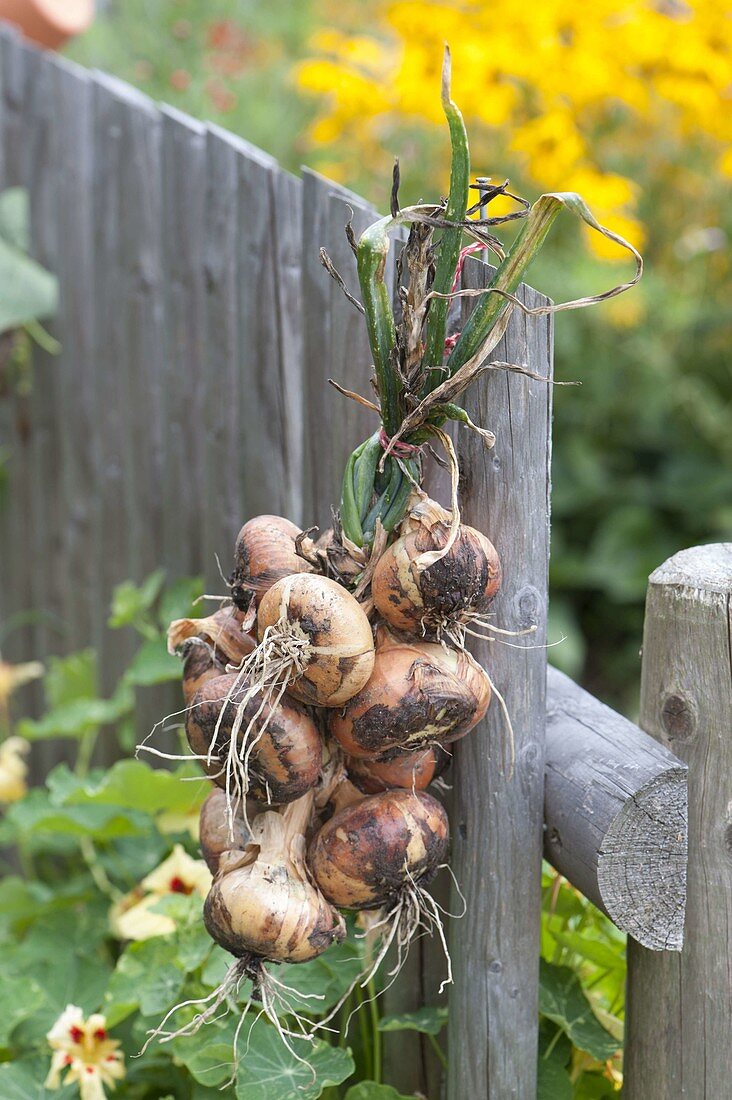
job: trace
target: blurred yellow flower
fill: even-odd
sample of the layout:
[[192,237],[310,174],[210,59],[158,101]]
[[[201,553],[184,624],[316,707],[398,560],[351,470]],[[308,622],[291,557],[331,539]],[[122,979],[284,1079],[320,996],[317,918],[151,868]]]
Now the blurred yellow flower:
[[174,932],[176,927],[175,921],[168,914],[151,911],[162,898],[175,894],[189,895],[197,892],[204,899],[211,887],[212,877],[204,861],[192,859],[178,843],[170,855],[158,867],[148,874],[136,888],[113,905],[110,914],[110,924],[113,935],[122,940],[141,940]]
[[[370,34],[348,32],[356,21],[352,7],[321,0],[322,21],[329,27],[312,37],[312,57],[301,65],[296,76],[303,90],[319,97],[322,106],[307,136],[314,147],[328,146],[330,161],[342,167],[338,177],[382,169],[381,158],[367,157],[366,148],[376,135],[385,146],[408,125],[425,129],[445,127],[437,92],[443,43],[449,41],[453,56],[453,96],[463,109],[482,174],[503,174],[518,169],[524,182],[548,190],[578,190],[600,218],[638,245],[643,235],[637,212],[638,195],[618,155],[650,156],[662,165],[683,160],[690,143],[706,142],[721,173],[732,177],[732,17],[720,0],[680,2],[596,0],[591,6],[578,7],[574,0],[546,0],[545,4],[518,6],[508,0],[379,0],[370,6]],[[592,250],[605,258],[623,258],[613,245],[592,234]],[[695,157],[691,171],[703,180],[709,161]]]
[[41,677],[44,672],[44,667],[40,662],[36,661],[15,665],[5,662],[0,656],[0,720],[8,721],[9,715],[9,704],[10,696],[19,688],[25,684]]
[[14,736],[5,740],[0,746],[0,804],[6,804],[21,800],[27,792],[26,778],[28,769],[24,759],[30,748],[29,744],[25,739]]
[[125,1075],[123,1055],[118,1049],[119,1042],[108,1038],[106,1019],[102,1014],[92,1014],[86,1020],[80,1007],[69,1004],[47,1034],[47,1040],[53,1051],[50,1070],[45,1083],[45,1089],[56,1090],[62,1086],[61,1077],[65,1070],[63,1085],[78,1083],[81,1100],[106,1100],[105,1085],[114,1089],[116,1081],[123,1079]]

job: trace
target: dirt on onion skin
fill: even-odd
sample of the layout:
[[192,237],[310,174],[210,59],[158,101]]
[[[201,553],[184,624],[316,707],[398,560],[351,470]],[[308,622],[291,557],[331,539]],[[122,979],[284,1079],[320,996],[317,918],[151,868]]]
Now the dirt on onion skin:
[[[295,700],[284,698],[272,714],[269,705],[264,708],[253,730],[253,736],[257,737],[262,723],[271,714],[266,728],[252,750],[249,775],[251,797],[272,805],[283,805],[296,800],[317,784],[322,768],[322,741],[317,727],[305,708]],[[205,757],[209,752],[218,759],[207,764],[205,760],[200,761],[204,769],[219,786],[226,787],[226,774],[220,774],[229,747],[232,728],[237,714],[237,704],[242,701],[246,691],[246,684],[237,685],[229,702],[224,702],[238,679],[235,673],[229,673],[208,681],[193,698],[186,719],[186,733],[191,750],[199,757]],[[256,717],[262,698],[256,694],[246,705],[241,731],[242,738],[250,720]],[[223,710],[223,714],[217,735],[216,727]]]
[[448,844],[449,828],[446,812],[439,802],[426,793],[401,790],[390,790],[381,794],[370,796],[334,815],[321,829],[311,843],[308,858],[309,866],[322,893],[333,904],[346,909],[376,908],[398,895],[408,881],[428,881],[445,858]]

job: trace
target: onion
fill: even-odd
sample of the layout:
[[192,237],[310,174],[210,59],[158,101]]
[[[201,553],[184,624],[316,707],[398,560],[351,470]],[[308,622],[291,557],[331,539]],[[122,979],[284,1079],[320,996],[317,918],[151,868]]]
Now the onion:
[[[193,698],[186,717],[186,732],[191,749],[211,777],[230,794],[234,788],[237,798],[247,794],[266,804],[285,804],[300,798],[318,782],[322,765],[322,740],[316,725],[305,709],[298,702],[283,697],[278,703],[267,701],[256,693],[243,700],[248,694],[246,683],[235,673],[228,673],[206,682]],[[240,735],[232,745],[232,734],[238,719],[248,723],[248,745]]]
[[348,777],[355,786],[366,794],[375,794],[395,788],[401,788],[413,790],[423,790],[446,769],[451,759],[449,754],[437,745],[433,745],[426,748],[399,754],[385,761],[346,757],[345,761]]
[[318,575],[298,574],[284,578],[272,586],[261,601],[257,619],[264,680],[269,676],[270,682],[287,682],[288,693],[305,703],[324,707],[340,706],[364,687],[372,672],[374,660],[374,642],[368,618],[355,598],[335,581]]
[[453,544],[447,549],[450,536],[450,514],[432,501],[422,501],[410,514],[401,526],[399,538],[387,548],[377,563],[371,583],[371,593],[377,610],[390,625],[405,632],[440,636],[442,632],[485,612],[501,584],[501,564],[494,546],[480,531],[463,524],[458,525]]
[[172,655],[182,650],[186,652],[186,643],[197,640],[211,648],[214,657],[223,664],[230,663],[239,666],[244,658],[253,651],[256,645],[256,640],[247,625],[247,616],[233,606],[226,606],[210,616],[199,619],[184,619],[173,621],[168,628],[168,650]]
[[363,690],[349,701],[343,710],[330,716],[329,729],[348,756],[367,759],[386,758],[437,743],[444,745],[462,737],[484,717],[491,699],[490,682],[485,672],[465,650],[450,650],[436,643],[400,641],[382,629],[379,633],[373,673]]
[[302,533],[296,525],[283,517],[262,514],[250,520],[240,529],[235,548],[235,567],[230,579],[233,600],[237,606],[246,609],[253,598],[258,605],[262,597],[277,580],[292,574],[313,572],[313,568],[297,551],[296,540]]
[[208,646],[204,644],[197,644],[193,641],[188,644],[183,667],[183,677],[182,686],[185,703],[187,707],[196,693],[206,682],[218,677],[224,673],[224,666],[216,660]]
[[[297,963],[315,959],[332,944],[343,941],[346,931],[344,921],[311,881],[305,866],[305,833],[312,815],[313,795],[312,791],[280,812],[267,811],[258,815],[252,823],[251,838],[243,850],[230,849],[219,853],[217,874],[204,904],[204,923],[211,937],[236,958],[221,983],[211,994],[175,1005],[148,1038],[142,1052],[157,1037],[163,1042],[196,1034],[203,1025],[220,1018],[222,1006],[231,1006],[245,977],[252,981],[252,990],[234,1034],[234,1060],[236,1064],[237,1040],[253,999],[259,1001],[258,1010],[265,1015],[294,1059],[307,1065],[288,1041],[293,1032],[279,1021],[281,1016],[291,1017],[305,1038],[312,1037],[317,1025],[298,1016],[292,1001],[303,997],[267,971],[266,961]],[[197,1015],[175,1031],[165,1031],[167,1023],[179,1010],[198,1005]]]
[[215,875],[218,871],[220,858],[224,852],[232,850],[244,850],[251,839],[251,834],[241,813],[234,814],[234,835],[232,840],[229,824],[226,797],[223,791],[215,787],[209,794],[201,807],[199,818],[199,841],[202,854],[211,872]]
[[340,908],[351,909],[377,908],[397,898],[405,887],[433,876],[446,855],[449,830],[447,816],[441,804],[427,793],[402,790],[392,790],[368,797],[336,813],[319,831],[310,844],[308,862],[315,881],[327,900]]
[[231,852],[222,857],[219,871],[205,902],[203,919],[212,938],[237,958],[252,956],[266,960],[295,963],[316,958],[333,943],[345,939],[344,921],[311,882],[305,866],[305,834],[312,806],[312,793],[280,812],[266,811],[252,822],[252,842],[243,853]]

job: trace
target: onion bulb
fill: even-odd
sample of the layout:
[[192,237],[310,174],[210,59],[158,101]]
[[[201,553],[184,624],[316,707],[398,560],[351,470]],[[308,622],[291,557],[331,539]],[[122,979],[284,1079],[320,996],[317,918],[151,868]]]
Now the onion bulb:
[[220,858],[225,851],[236,850],[244,851],[252,836],[240,811],[234,814],[233,837],[230,828],[226,796],[223,790],[214,787],[202,805],[199,816],[199,842],[202,854],[211,872],[215,875],[218,871]]
[[188,643],[186,655],[184,661],[182,687],[186,706],[190,705],[192,698],[205,683],[222,675],[225,670],[223,665],[214,657],[212,652],[207,645],[193,642]]
[[463,524],[458,525],[453,544],[446,550],[450,536],[450,514],[432,501],[424,501],[415,507],[400,528],[400,537],[388,547],[377,563],[371,583],[371,593],[377,610],[391,626],[409,633],[435,636],[485,612],[501,584],[501,564],[494,546],[480,531]]
[[263,673],[272,682],[286,682],[288,693],[303,702],[323,707],[339,707],[362,689],[371,674],[374,661],[374,641],[368,618],[359,604],[345,588],[329,578],[301,573],[284,578],[273,585],[264,596],[258,609],[257,624]]
[[315,882],[327,900],[340,908],[351,909],[377,908],[397,898],[408,885],[430,878],[444,860],[447,849],[449,829],[446,812],[438,801],[422,791],[391,790],[364,799],[336,813],[316,834],[309,847],[308,862]]
[[[322,740],[316,725],[305,709],[296,701],[284,697],[278,702],[265,700],[257,693],[251,695],[237,673],[227,673],[205,683],[193,698],[186,716],[186,734],[193,753],[216,783],[238,798],[247,794],[266,804],[285,804],[300,798],[318,783],[322,765]],[[231,743],[237,718],[240,726],[236,740]],[[245,745],[244,728],[250,733]]]
[[485,672],[467,651],[449,649],[437,643],[401,641],[382,629],[379,633],[373,672],[366,686],[339,711],[330,716],[329,729],[348,756],[367,759],[384,758],[436,744],[447,744],[463,736],[484,717],[491,699],[490,682]]
[[313,573],[313,566],[297,552],[296,540],[302,533],[296,525],[285,518],[271,515],[261,515],[251,519],[240,529],[235,548],[235,567],[230,579],[233,600],[237,606],[246,609],[253,598],[256,604],[275,582],[283,577],[298,573]]
[[390,789],[399,788],[414,790],[423,790],[446,769],[450,761],[450,755],[438,745],[432,745],[426,748],[399,754],[385,761],[350,757],[345,757],[345,764],[349,779],[357,788],[367,794],[376,794]]
[[309,878],[305,864],[305,834],[312,807],[312,793],[280,812],[268,811],[257,816],[252,823],[252,840],[245,852],[228,852],[220,861],[219,870],[204,905],[204,923],[213,939],[237,958],[254,955],[259,959],[293,963],[303,962],[317,957],[333,943],[345,939],[344,921]]

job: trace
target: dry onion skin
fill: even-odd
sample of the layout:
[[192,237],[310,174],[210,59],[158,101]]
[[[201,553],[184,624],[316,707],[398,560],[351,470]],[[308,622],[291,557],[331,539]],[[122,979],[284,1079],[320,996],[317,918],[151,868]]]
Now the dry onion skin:
[[[227,673],[205,683],[193,698],[186,716],[186,733],[190,747],[210,777],[229,793],[234,790],[238,799],[248,794],[259,801],[273,805],[285,804],[300,798],[318,783],[322,766],[322,739],[316,725],[304,707],[294,700],[284,697],[278,702],[264,700],[258,693],[248,697],[240,714],[241,701],[247,694],[247,686],[236,673]],[[238,716],[251,727],[247,746],[241,734],[235,746],[231,745],[232,732]],[[231,767],[238,769],[232,785]]]
[[211,937],[238,959],[252,956],[269,961],[297,963],[316,958],[335,942],[341,942],[345,936],[345,926],[342,918],[311,881],[305,866],[305,833],[312,805],[312,794],[278,813],[271,810],[259,815],[252,823],[252,841],[245,852],[230,852],[221,857],[218,874],[204,904],[204,921]]
[[236,541],[234,558],[235,566],[230,578],[232,598],[237,606],[246,609],[254,598],[256,605],[276,581],[293,574],[313,572],[313,566],[298,554],[296,541],[302,534],[299,528],[286,518],[272,515],[261,515],[251,519],[242,527]]
[[345,909],[368,909],[381,907],[399,896],[405,886],[430,879],[445,859],[449,835],[448,819],[443,806],[430,795],[419,791],[391,790],[361,800],[336,813],[319,831],[310,843],[308,863],[317,886],[332,904]]
[[385,761],[351,757],[345,757],[345,765],[349,780],[361,791],[368,795],[376,794],[395,788],[402,788],[412,790],[424,790],[445,771],[451,760],[450,754],[437,745],[433,745],[426,748],[399,754]]
[[241,813],[236,813],[234,817],[232,838],[227,810],[226,796],[223,790],[215,786],[202,805],[199,815],[199,841],[202,855],[209,869],[214,875],[218,872],[220,859],[224,852],[232,850],[244,850],[251,839],[251,834]]
[[329,730],[348,756],[367,759],[384,758],[438,743],[444,745],[462,737],[484,717],[491,699],[490,681],[484,670],[466,651],[449,649],[437,643],[401,641],[381,630],[379,634],[373,673],[362,691],[348,702],[344,708],[330,716]]
[[407,633],[438,636],[456,626],[486,612],[501,583],[501,565],[495,546],[479,531],[462,523],[458,527],[452,544],[445,552],[451,533],[451,515],[431,500],[416,506],[401,526],[399,538],[389,546],[378,561],[371,583],[371,593],[377,610],[392,627]]
[[256,645],[256,639],[247,625],[247,616],[232,606],[228,606],[207,617],[199,619],[184,619],[172,621],[168,629],[168,651],[172,654],[186,652],[191,643],[197,642],[210,648],[213,657],[222,663],[229,663],[238,667],[244,658],[252,652]]
[[271,644],[275,658],[283,662],[282,676],[286,678],[288,693],[302,702],[321,707],[339,707],[361,690],[370,677],[374,663],[374,644],[372,630],[365,612],[351,594],[334,580],[317,575],[297,574],[280,580],[268,590],[259,607],[257,619],[258,633],[263,654],[267,644]]

